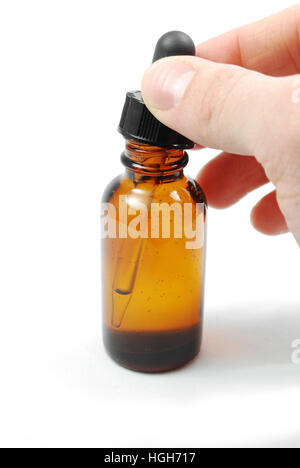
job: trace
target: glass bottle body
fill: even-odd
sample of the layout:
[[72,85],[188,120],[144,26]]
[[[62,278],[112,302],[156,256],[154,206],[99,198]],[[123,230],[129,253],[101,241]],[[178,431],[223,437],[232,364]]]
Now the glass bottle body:
[[181,150],[168,150],[139,144],[129,141],[121,159],[126,168],[125,174],[114,180],[105,191],[102,202],[103,226],[102,255],[103,267],[102,277],[103,285],[103,336],[106,349],[110,356],[120,364],[131,369],[146,372],[156,372],[170,370],[181,366],[192,359],[198,354],[201,345],[203,314],[203,286],[204,278],[206,202],[198,183],[184,176],[183,169],[188,160],[187,154]]

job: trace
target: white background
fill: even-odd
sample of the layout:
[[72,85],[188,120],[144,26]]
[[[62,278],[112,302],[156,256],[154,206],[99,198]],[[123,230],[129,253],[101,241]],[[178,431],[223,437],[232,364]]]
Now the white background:
[[[293,4],[289,0],[255,1],[211,0],[207,2],[166,0],[136,1],[48,0],[0,0],[0,395],[0,445],[6,447],[261,447],[300,447],[300,365],[291,364],[292,341],[300,337],[299,250],[291,235],[270,239],[254,231],[249,222],[250,208],[272,187],[266,187],[252,194],[233,208],[223,211],[210,210],[209,216],[204,347],[201,357],[180,371],[159,375],[147,375],[130,372],[116,365],[105,355],[101,341],[100,198],[106,184],[122,170],[119,158],[124,142],[116,130],[126,91],[140,87],[141,75],[151,60],[155,41],[167,30],[180,29],[190,34],[197,43],[232,28],[255,20]],[[192,154],[187,173],[193,175],[216,152],[206,150]]]

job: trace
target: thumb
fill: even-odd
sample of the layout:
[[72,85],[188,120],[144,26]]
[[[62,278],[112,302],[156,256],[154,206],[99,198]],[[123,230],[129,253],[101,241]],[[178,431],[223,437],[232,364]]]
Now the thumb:
[[[292,86],[286,84],[285,78],[275,78],[236,66],[211,62],[197,57],[182,56],[163,59],[153,64],[144,75],[142,83],[142,92],[145,103],[151,112],[163,123],[201,145],[233,153],[246,155],[255,154],[270,133],[271,127],[276,133],[277,140],[282,130],[282,118],[290,118],[292,112],[287,109],[283,113],[283,103],[291,104]],[[283,125],[286,129],[287,122]],[[283,94],[287,95],[285,100]]]
[[278,204],[286,219],[289,228],[294,234],[300,245],[300,219],[299,215],[300,199],[300,159],[299,155],[300,139],[299,127],[300,123],[300,75],[280,78],[268,76],[236,66],[211,62],[197,57],[184,56],[164,59],[153,64],[144,76],[142,84],[143,98],[150,111],[163,123],[201,145],[243,155],[254,155],[263,166],[268,178],[276,187]]

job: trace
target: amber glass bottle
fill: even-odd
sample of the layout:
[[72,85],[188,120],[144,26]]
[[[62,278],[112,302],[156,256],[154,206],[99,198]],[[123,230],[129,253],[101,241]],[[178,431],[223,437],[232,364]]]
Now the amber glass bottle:
[[[105,347],[110,356],[120,364],[131,369],[146,372],[158,372],[177,368],[194,358],[200,350],[203,318],[203,286],[204,278],[206,206],[204,196],[198,184],[185,176],[183,170],[189,160],[185,150],[194,146],[192,141],[159,123],[145,106],[140,92],[128,92],[118,131],[126,138],[126,147],[121,157],[126,172],[108,186],[103,197],[103,334]],[[158,43],[154,55],[155,59],[169,55],[194,54],[194,44],[185,33],[171,32],[163,36]]]
[[[183,169],[188,160],[187,153],[182,150],[170,150],[139,144],[129,141],[121,159],[126,168],[125,174],[113,181],[104,194],[103,203],[108,203],[115,208],[117,226],[120,220],[120,209],[124,210],[125,202],[127,214],[127,227],[137,222],[137,214],[147,216],[148,224],[147,237],[131,238],[109,237],[103,238],[103,278],[104,342],[107,350],[111,357],[124,366],[137,370],[150,372],[163,371],[178,367],[195,357],[200,349],[202,330],[202,312],[203,300],[205,212],[206,208],[204,196],[198,184],[184,175]],[[168,217],[166,224],[170,222],[170,235],[163,237],[163,215]],[[160,211],[158,230],[152,225],[157,223],[157,206],[164,206]],[[194,232],[197,230],[194,240],[185,236],[184,232]],[[190,219],[184,218],[184,210],[187,206],[190,214]],[[180,209],[182,226],[174,225],[180,223]],[[182,236],[174,237],[181,230]]]

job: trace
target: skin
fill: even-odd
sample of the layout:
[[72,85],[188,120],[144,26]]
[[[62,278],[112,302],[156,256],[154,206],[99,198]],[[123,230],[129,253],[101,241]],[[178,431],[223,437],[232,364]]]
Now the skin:
[[221,154],[209,162],[200,172],[197,179],[207,196],[209,205],[219,208],[229,207],[251,191],[271,181],[276,189],[262,199],[252,210],[251,221],[255,228],[269,236],[292,231],[300,247],[300,4],[276,15],[219,36],[197,46],[197,57],[175,57],[163,59],[153,64],[143,77],[142,92],[147,107],[163,123],[191,139],[200,147],[208,147],[222,150]]

